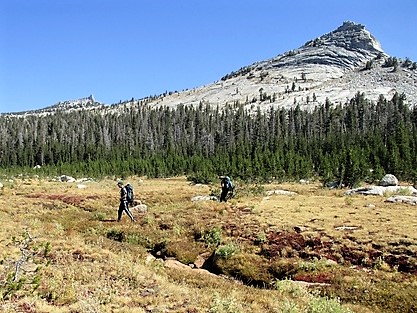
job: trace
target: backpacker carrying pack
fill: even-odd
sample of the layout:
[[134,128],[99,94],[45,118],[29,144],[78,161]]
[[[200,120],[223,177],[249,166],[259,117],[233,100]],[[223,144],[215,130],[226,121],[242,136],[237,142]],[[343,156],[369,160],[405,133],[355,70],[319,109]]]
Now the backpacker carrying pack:
[[128,184],[125,186],[126,190],[126,198],[128,203],[132,203],[134,200],[134,194],[132,185]]

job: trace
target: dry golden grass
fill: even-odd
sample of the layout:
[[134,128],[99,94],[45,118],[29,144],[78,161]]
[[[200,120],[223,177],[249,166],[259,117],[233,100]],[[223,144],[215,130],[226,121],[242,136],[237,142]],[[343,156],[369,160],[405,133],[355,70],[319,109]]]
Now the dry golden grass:
[[[386,203],[383,197],[359,196],[345,197],[342,190],[327,190],[316,184],[283,184],[262,186],[267,190],[282,189],[297,192],[292,196],[275,195],[267,197],[261,194],[242,193],[225,204],[213,201],[190,202],[194,195],[208,195],[219,186],[191,185],[184,177],[165,179],[151,179],[132,177],[125,181],[134,184],[136,197],[148,206],[149,212],[137,215],[138,222],[133,224],[125,214],[121,223],[116,223],[119,190],[115,180],[110,179],[94,182],[85,182],[86,188],[80,190],[75,183],[63,183],[38,179],[19,179],[3,182],[5,186],[0,193],[0,260],[0,279],[7,270],[6,265],[22,255],[13,238],[21,238],[26,229],[38,244],[49,242],[51,246],[40,273],[41,279],[39,288],[33,292],[23,289],[0,301],[0,309],[5,312],[313,312],[321,298],[311,288],[285,280],[277,283],[274,288],[258,288],[246,286],[234,279],[200,273],[194,270],[177,270],[165,267],[161,260],[148,261],[149,251],[165,253],[187,263],[202,254],[207,256],[217,248],[206,245],[200,237],[217,227],[221,230],[221,245],[233,244],[239,248],[239,255],[230,259],[228,266],[235,272],[239,261],[241,274],[261,275],[262,270],[250,267],[264,248],[271,234],[282,232],[294,233],[294,227],[298,225],[304,238],[318,238],[335,246],[359,247],[364,251],[378,247],[389,252],[400,250],[416,260],[417,242],[417,224],[415,206]],[[303,260],[291,257],[280,259],[295,262],[297,267],[312,267],[303,274],[327,275],[338,288],[343,287],[338,295],[331,289],[322,292],[345,299],[347,304],[343,306],[327,302],[336,312],[383,312],[372,300],[356,301],[349,296],[349,288],[357,287],[360,294],[366,288],[379,292],[379,286],[389,280],[392,290],[398,287],[416,289],[415,275],[401,273],[384,263],[383,258],[379,267],[351,268],[349,264],[329,265],[319,260]],[[390,308],[385,312],[395,312],[395,303]],[[358,227],[352,230],[341,227]],[[413,308],[416,304],[412,302],[408,307]],[[122,240],[113,240],[119,235]]]
[[[276,186],[277,189],[282,189],[297,192],[296,196],[272,196],[261,201],[255,208],[262,222],[266,222],[279,227],[292,227],[296,225],[303,226],[313,231],[323,231],[335,238],[343,237],[348,233],[359,241],[388,243],[392,241],[405,240],[417,244],[417,223],[415,206],[404,204],[396,204],[385,202],[386,197],[357,195],[353,196],[344,196],[344,190],[327,190],[318,185],[285,184]],[[341,226],[351,226],[360,228],[351,232],[336,229]]]

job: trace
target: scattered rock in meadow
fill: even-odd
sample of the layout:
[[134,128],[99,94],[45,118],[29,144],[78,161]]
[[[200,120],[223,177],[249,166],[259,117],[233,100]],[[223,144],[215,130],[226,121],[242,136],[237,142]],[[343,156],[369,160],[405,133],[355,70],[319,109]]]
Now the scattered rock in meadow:
[[382,186],[397,186],[398,184],[398,180],[394,175],[390,174],[387,174],[380,180],[379,185]]
[[146,213],[148,210],[148,208],[146,204],[139,204],[137,205],[136,205],[128,209],[133,213]]
[[340,225],[342,226],[337,226],[336,225],[335,230],[342,231],[346,231],[344,230],[351,231],[361,229],[363,228],[361,226],[347,225]]
[[203,268],[203,266],[206,261],[210,256],[212,254],[209,252],[207,252],[202,254],[198,256],[194,262],[194,266],[197,268]]
[[328,286],[332,285],[329,283],[311,282],[296,280],[290,282],[294,284],[295,285],[300,285],[304,287],[309,287],[324,286]]
[[266,194],[267,196],[278,195],[294,195],[298,194],[295,192],[284,190],[269,190],[271,191],[267,191]]
[[145,259],[145,264],[149,264],[155,261],[156,259],[156,257],[151,254],[148,254]]
[[345,192],[345,195],[359,194],[370,195],[384,196],[384,194],[389,193],[403,193],[405,192],[410,194],[411,195],[417,195],[417,189],[412,186],[369,186],[365,187],[361,187],[353,189],[351,189]]
[[168,259],[164,261],[164,265],[165,267],[177,270],[185,270],[191,272],[200,274],[205,275],[209,275],[217,277],[218,276],[212,273],[207,270],[200,268],[194,268],[180,262],[174,259]]
[[70,176],[65,175],[61,175],[60,177],[60,181],[63,182],[67,182],[69,183],[77,181],[74,179],[76,178],[74,178]]
[[192,268],[187,265],[180,262],[174,259],[166,259],[164,263],[165,267],[167,267],[173,269],[192,270]]
[[415,205],[417,205],[417,197],[415,196],[393,196],[386,199],[386,202],[399,203],[405,203]]
[[299,233],[304,232],[308,230],[309,230],[309,228],[305,226],[294,226],[293,228],[295,232]]
[[216,201],[219,199],[215,196],[207,196],[197,195],[199,196],[195,196],[191,198],[192,203],[193,202],[202,201]]

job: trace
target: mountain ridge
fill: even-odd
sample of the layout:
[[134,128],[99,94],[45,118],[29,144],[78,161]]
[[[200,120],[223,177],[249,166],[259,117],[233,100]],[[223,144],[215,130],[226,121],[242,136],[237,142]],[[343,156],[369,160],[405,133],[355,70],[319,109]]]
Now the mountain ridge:
[[[183,91],[166,93],[157,96],[125,101],[122,105],[133,106],[141,103],[157,109],[161,106],[175,107],[179,105],[196,106],[202,104],[207,104],[222,107],[226,105],[239,103],[249,109],[257,109],[266,110],[271,107],[279,107],[290,108],[298,105],[303,109],[309,110],[328,101],[335,104],[345,104],[359,92],[372,101],[377,101],[381,94],[389,99],[396,93],[404,94],[410,106],[417,104],[417,64],[408,60],[402,62],[386,54],[377,39],[362,25],[346,20],[340,27],[328,33],[306,42],[303,46],[263,61],[259,61],[233,72],[210,84]],[[57,110],[96,109],[117,110],[119,104],[107,105],[96,101],[91,95],[86,101],[67,101],[39,110],[29,112],[34,113],[50,113]]]
[[[385,53],[377,39],[363,25],[347,21],[335,30],[329,33],[309,41],[298,49],[292,50],[264,61],[260,61],[244,67],[223,77],[214,83],[177,93],[165,94],[150,100],[146,100],[147,105],[156,108],[162,106],[175,107],[179,105],[186,105],[197,106],[201,104],[207,104],[222,107],[229,104],[239,103],[249,110],[260,109],[265,111],[272,107],[292,108],[298,105],[303,109],[310,110],[329,101],[335,104],[345,104],[359,92],[364,94],[370,101],[377,101],[381,94],[389,100],[395,93],[404,94],[408,100],[409,105],[415,105],[417,101],[417,67],[416,63],[401,62]],[[125,103],[135,105],[140,101],[132,101]]]

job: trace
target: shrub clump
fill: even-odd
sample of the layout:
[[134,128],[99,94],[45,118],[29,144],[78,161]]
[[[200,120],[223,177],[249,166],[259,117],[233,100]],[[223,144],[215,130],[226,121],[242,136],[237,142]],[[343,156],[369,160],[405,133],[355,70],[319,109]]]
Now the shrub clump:
[[110,239],[121,242],[124,241],[126,236],[125,235],[124,231],[115,229],[111,229],[106,233],[106,237],[109,239]]
[[272,262],[269,267],[268,270],[273,276],[276,279],[282,280],[283,279],[289,279],[293,277],[298,271],[299,268],[298,263],[290,259],[279,259]]
[[239,247],[235,244],[233,243],[229,243],[218,247],[215,252],[216,255],[224,259],[228,259],[234,255],[239,251]]
[[215,247],[219,246],[222,240],[222,231],[220,227],[214,227],[210,229],[203,232],[202,237],[203,240],[208,247]]
[[217,274],[222,274],[233,277],[240,280],[245,284],[258,287],[267,287],[271,285],[274,277],[268,270],[268,261],[256,254],[236,254],[226,259],[214,253],[206,263],[206,268]]
[[163,256],[172,257],[185,264],[189,264],[194,263],[198,256],[200,254],[204,251],[204,247],[200,244],[195,242],[191,242],[187,240],[177,240],[172,242],[168,242],[165,247],[161,252]]
[[40,286],[42,278],[42,269],[50,264],[49,255],[51,247],[49,242],[43,242],[37,243],[35,237],[32,237],[27,229],[21,238],[12,238],[12,243],[20,249],[20,256],[16,259],[10,258],[0,259],[0,300],[6,300],[22,298],[35,292]]

